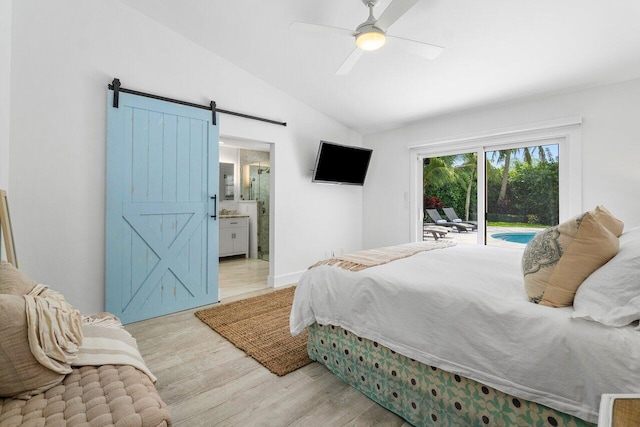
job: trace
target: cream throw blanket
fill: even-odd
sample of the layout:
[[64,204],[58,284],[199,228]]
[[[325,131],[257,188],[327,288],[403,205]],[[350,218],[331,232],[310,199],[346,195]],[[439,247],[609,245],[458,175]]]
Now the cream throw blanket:
[[69,374],[72,370],[71,366],[130,365],[144,372],[153,382],[157,380],[144,363],[137,347],[136,341],[122,326],[119,320],[114,315],[106,314],[89,317],[84,317],[66,301],[62,295],[41,284],[38,284],[25,296],[29,345],[32,353],[39,363],[53,371],[62,374]]
[[349,271],[360,271],[370,267],[385,264],[389,262],[411,256],[419,252],[426,251],[454,246],[456,242],[450,241],[439,240],[434,242],[420,242],[360,251],[320,261],[309,268],[313,268],[322,265],[336,266]]
[[116,317],[107,313],[90,317],[82,317],[83,342],[77,358],[71,365],[75,366],[96,365],[130,365],[142,371],[155,383],[157,379],[147,367],[137,347],[136,340],[123,327]]
[[71,372],[71,363],[77,359],[79,348],[82,342],[81,314],[67,303],[62,295],[50,289],[45,285],[37,284],[25,297],[29,345],[32,353],[39,363],[53,371],[62,374],[67,374]]

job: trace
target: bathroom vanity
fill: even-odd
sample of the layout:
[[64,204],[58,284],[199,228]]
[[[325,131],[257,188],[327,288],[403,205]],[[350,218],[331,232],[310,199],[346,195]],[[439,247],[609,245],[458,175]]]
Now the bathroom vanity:
[[224,257],[244,254],[248,259],[249,255],[249,216],[239,214],[227,215],[221,214],[219,228],[220,233],[219,238],[219,256]]

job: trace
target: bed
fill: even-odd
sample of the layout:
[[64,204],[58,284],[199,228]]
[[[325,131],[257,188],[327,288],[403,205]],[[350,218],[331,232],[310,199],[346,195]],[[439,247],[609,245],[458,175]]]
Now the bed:
[[291,314],[291,331],[294,335],[309,329],[308,352],[311,358],[323,364],[336,375],[377,402],[415,425],[443,425],[447,426],[490,425],[590,426],[597,422],[600,398],[603,393],[640,393],[640,332],[635,329],[640,315],[640,301],[632,301],[640,292],[640,229],[633,229],[620,236],[620,252],[586,279],[576,293],[574,306],[556,308],[532,303],[525,290],[521,266],[523,251],[516,249],[459,244],[438,246],[443,241],[412,244],[430,246],[409,256],[358,271],[334,265],[317,265],[307,271],[298,283]]

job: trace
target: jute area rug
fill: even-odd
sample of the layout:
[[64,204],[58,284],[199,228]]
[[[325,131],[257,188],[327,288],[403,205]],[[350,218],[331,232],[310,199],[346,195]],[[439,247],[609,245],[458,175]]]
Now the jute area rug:
[[209,309],[198,311],[195,314],[198,318],[237,347],[278,376],[283,376],[312,362],[307,355],[307,331],[295,337],[291,336],[289,328],[289,319],[295,287],[291,287],[263,295],[216,306]]

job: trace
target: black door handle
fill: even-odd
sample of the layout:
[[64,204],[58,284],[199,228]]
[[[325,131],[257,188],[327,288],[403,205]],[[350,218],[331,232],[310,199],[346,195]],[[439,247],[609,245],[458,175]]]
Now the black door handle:
[[214,195],[210,197],[214,202],[213,215],[210,216],[216,220],[217,220],[217,195]]

